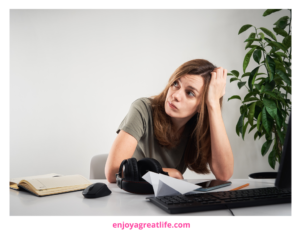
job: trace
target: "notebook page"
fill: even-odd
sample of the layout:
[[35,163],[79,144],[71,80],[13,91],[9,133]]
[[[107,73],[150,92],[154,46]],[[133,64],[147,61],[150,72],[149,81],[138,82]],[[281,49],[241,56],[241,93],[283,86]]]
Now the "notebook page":
[[77,175],[79,174],[75,175],[68,175],[60,177],[44,178],[33,179],[27,180],[33,186],[38,190],[48,189],[62,187],[80,185],[91,184],[91,182],[81,175]]
[[55,173],[49,173],[51,174],[47,174],[34,176],[23,177],[10,179],[10,182],[18,184],[21,180],[28,180],[38,178],[50,178],[56,176],[63,176],[63,175]]

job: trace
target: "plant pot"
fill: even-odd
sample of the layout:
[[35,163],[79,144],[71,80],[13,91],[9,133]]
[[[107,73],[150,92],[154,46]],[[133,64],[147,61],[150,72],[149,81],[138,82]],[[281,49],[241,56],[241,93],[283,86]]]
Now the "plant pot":
[[276,179],[277,175],[277,172],[260,172],[256,173],[253,173],[249,175],[249,178],[252,179]]

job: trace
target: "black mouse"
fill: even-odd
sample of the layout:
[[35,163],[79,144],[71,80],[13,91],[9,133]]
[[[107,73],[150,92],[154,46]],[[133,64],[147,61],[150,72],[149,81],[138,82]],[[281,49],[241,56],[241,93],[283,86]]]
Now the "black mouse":
[[83,192],[82,193],[85,198],[96,198],[106,196],[111,194],[111,192],[108,188],[106,184],[102,183],[94,183],[96,184],[92,184],[85,188]]

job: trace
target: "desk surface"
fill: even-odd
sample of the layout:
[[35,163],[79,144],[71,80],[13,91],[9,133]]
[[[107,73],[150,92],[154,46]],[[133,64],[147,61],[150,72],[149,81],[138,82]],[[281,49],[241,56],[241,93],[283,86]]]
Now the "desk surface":
[[[105,180],[89,180],[93,183],[99,182],[106,183],[112,192],[109,196],[93,199],[85,199],[80,191],[42,197],[36,197],[24,191],[18,191],[10,189],[10,215],[13,216],[171,216],[231,216],[230,210],[221,210],[200,212],[196,212],[180,214],[169,214],[164,211],[153,204],[146,199],[149,195],[137,195],[126,192],[122,190],[114,183],[109,183]],[[236,216],[291,216],[291,204],[278,204],[272,205],[253,207],[231,209]],[[232,185],[225,190],[228,190],[237,187],[243,184],[250,183],[250,185],[246,188],[274,187],[274,180],[231,179]],[[189,182],[194,183],[204,182],[208,180],[190,179]],[[222,188],[214,191],[222,191],[226,189]]]

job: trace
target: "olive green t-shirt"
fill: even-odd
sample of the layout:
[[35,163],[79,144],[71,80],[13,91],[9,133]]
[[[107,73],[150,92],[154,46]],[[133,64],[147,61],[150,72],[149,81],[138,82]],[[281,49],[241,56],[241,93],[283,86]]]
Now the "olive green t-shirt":
[[118,133],[122,130],[133,136],[137,141],[137,146],[135,151],[132,157],[136,158],[138,162],[138,160],[145,158],[154,158],[160,163],[163,168],[175,168],[183,174],[187,168],[184,162],[184,153],[190,131],[190,128],[186,125],[180,140],[179,144],[173,148],[169,148],[163,147],[159,144],[156,138],[154,133],[152,113],[151,102],[151,98],[139,98],[132,103],[130,107],[129,111],[119,126],[117,133]]

